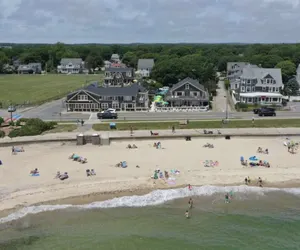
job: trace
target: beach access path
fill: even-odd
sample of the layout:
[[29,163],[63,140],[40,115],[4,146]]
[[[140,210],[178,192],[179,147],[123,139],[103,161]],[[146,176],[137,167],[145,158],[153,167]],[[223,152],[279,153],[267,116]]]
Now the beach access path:
[[138,130],[134,131],[131,137],[130,131],[119,131],[115,130],[107,131],[96,132],[91,129],[86,131],[82,130],[82,132],[73,132],[51,133],[43,135],[11,138],[7,137],[0,139],[0,146],[9,145],[13,143],[34,143],[52,141],[75,141],[78,134],[81,133],[89,135],[95,134],[95,133],[107,138],[114,139],[126,139],[133,138],[140,139],[155,138],[153,137],[161,138],[165,137],[168,138],[185,137],[183,136],[199,137],[204,136],[202,137],[223,136],[227,135],[234,136],[300,136],[300,128],[234,128],[226,129],[219,129],[222,135],[219,135],[217,129],[211,129],[214,134],[212,135],[204,135],[203,129],[179,129],[174,133],[170,130],[158,130],[152,131],[159,134],[159,136],[151,136],[149,130]]

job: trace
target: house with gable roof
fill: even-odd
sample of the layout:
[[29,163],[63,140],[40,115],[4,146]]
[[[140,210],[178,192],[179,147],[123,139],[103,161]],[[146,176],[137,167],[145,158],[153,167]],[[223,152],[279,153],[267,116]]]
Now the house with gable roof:
[[137,73],[139,74],[143,77],[150,77],[151,72],[154,66],[154,59],[140,59],[138,60]]
[[209,104],[209,94],[202,84],[199,83],[199,81],[188,77],[184,79],[173,85],[166,94],[165,101],[169,102],[170,106],[173,107],[193,106],[197,107],[202,106],[208,106]]
[[85,68],[83,60],[80,58],[62,58],[58,67],[57,65],[57,71],[58,73],[67,74],[76,74],[83,73]]

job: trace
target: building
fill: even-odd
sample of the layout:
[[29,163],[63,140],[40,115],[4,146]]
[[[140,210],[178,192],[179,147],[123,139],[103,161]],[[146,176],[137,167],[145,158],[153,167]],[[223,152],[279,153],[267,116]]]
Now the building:
[[41,63],[28,63],[30,64],[23,65],[19,65],[17,69],[18,74],[41,74],[42,70],[42,66]]
[[110,61],[113,63],[121,63],[120,56],[117,54],[112,54]]
[[125,111],[148,110],[149,102],[148,91],[144,88],[138,84],[134,84],[130,86],[126,87],[121,87],[117,88],[113,87],[100,87],[94,84],[92,84],[84,88],[76,91],[68,95],[66,101],[67,111],[96,111],[105,110],[109,108]]
[[202,85],[196,80],[188,77],[180,81],[171,87],[166,95],[165,100],[166,101],[168,102],[171,107],[194,106],[205,106],[209,105],[209,95],[207,91],[205,89],[203,85]]
[[228,62],[227,65],[227,78],[229,81],[233,81],[239,78],[242,73],[243,68],[247,65],[249,65],[249,63],[245,62]]
[[251,65],[247,65],[247,66],[243,68],[241,76],[235,81],[231,84],[231,88],[234,92],[235,98],[239,101],[243,103],[260,104],[276,104],[281,105],[282,101],[282,97],[281,92],[284,86],[282,80],[281,69],[273,68],[266,68],[252,67]]
[[62,60],[61,58],[60,64],[61,65],[57,66],[57,71],[58,73],[67,74],[76,74],[83,73],[84,69],[84,63],[82,59],[80,58],[63,58]]
[[129,85],[132,83],[133,83],[134,77],[134,72],[132,68],[123,68],[115,67],[105,68],[105,76],[104,83],[106,86],[110,86],[119,87]]
[[138,62],[138,66],[137,71],[138,69],[138,74],[139,74],[143,77],[150,77],[151,72],[154,66],[154,59],[139,59]]

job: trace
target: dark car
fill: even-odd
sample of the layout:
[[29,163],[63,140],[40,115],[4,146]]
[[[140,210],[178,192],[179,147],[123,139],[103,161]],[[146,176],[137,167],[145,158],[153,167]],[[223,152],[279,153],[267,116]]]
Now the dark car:
[[262,108],[258,111],[258,115],[261,116],[276,116],[276,114],[275,109],[271,108]]
[[253,109],[253,113],[255,114],[259,114],[257,113],[259,112],[261,108],[255,108],[257,109]]
[[98,120],[99,119],[117,119],[118,117],[117,113],[112,113],[108,111],[106,111],[102,113],[97,113]]

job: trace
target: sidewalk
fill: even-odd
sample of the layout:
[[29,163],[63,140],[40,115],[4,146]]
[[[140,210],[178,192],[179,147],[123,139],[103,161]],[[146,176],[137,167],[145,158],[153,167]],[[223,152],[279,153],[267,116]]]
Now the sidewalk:
[[261,136],[300,136],[300,128],[243,128],[239,129],[220,129],[221,135],[218,134],[218,130],[213,129],[214,135],[204,135],[203,130],[188,129],[184,129],[178,130],[174,133],[170,130],[156,130],[152,132],[159,133],[159,136],[151,136],[149,131],[141,130],[135,131],[131,137],[130,131],[101,131],[97,132],[95,131],[69,132],[48,134],[36,136],[19,137],[11,139],[7,137],[0,139],[0,145],[4,146],[19,143],[28,143],[70,141],[76,141],[77,134],[81,133],[89,135],[94,134],[99,134],[102,138],[120,139],[125,138],[123,139],[134,138],[140,139],[153,138],[172,138],[188,136],[195,137],[224,137],[225,135],[236,136],[252,136],[256,137]]

